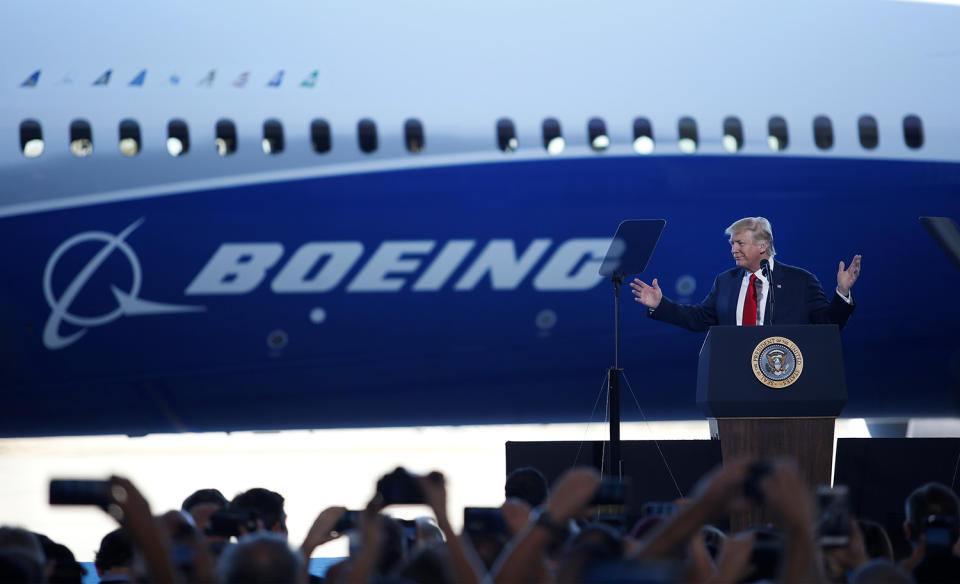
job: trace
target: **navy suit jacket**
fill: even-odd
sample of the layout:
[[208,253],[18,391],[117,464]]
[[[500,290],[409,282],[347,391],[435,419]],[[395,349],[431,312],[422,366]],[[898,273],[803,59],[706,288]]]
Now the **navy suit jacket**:
[[[837,324],[841,330],[854,310],[854,304],[849,304],[835,292],[829,302],[816,276],[805,270],[776,261],[772,273],[774,287],[774,323],[769,323],[770,309],[768,293],[765,321],[769,324]],[[712,325],[736,325],[737,304],[745,269],[734,268],[717,276],[713,287],[701,304],[691,305],[679,304],[663,297],[659,306],[649,313],[650,318],[679,326],[692,331],[705,331]]]

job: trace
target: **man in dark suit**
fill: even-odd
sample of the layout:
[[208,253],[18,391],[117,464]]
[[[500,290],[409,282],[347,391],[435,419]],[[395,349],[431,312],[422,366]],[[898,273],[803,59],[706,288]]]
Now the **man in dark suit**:
[[[774,261],[775,252],[770,222],[762,217],[748,217],[735,222],[726,230],[737,267],[719,275],[703,303],[692,305],[678,304],[664,297],[655,278],[650,286],[637,278],[630,284],[636,301],[647,306],[649,317],[694,331],[704,331],[714,325],[817,324],[833,323],[843,328],[855,306],[850,290],[860,274],[861,256],[856,254],[847,269],[842,261],[838,267],[836,293],[828,300],[817,278],[805,270]],[[774,287],[774,304],[769,303],[771,279]],[[767,278],[762,269],[764,259],[767,264]]]

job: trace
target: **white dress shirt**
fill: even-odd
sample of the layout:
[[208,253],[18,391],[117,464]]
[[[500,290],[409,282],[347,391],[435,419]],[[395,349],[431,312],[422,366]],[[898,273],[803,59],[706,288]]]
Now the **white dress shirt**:
[[[766,308],[766,301],[769,290],[769,283],[766,278],[762,275],[762,270],[758,269],[754,274],[761,283],[757,304],[759,308],[758,320],[756,324],[759,326],[764,324]],[[738,297],[736,319],[737,326],[743,326],[743,320],[744,306],[750,282],[751,273],[746,272],[742,279],[740,292]],[[774,262],[771,257],[768,261],[771,273],[774,268]]]

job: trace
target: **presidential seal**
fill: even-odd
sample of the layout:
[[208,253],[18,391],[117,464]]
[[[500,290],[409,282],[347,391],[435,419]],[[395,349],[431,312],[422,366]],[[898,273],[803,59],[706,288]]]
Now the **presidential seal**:
[[760,382],[769,387],[779,389],[787,387],[794,383],[802,373],[803,365],[802,353],[794,342],[784,337],[769,337],[760,342],[756,347],[751,358],[751,364],[755,375]]

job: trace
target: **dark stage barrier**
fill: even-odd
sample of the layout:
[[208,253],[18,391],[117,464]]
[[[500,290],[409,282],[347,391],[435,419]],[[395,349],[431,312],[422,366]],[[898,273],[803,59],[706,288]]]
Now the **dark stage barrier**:
[[895,555],[899,558],[909,555],[911,548],[904,535],[902,525],[905,519],[905,500],[914,489],[928,482],[938,482],[950,487],[959,495],[957,469],[960,458],[960,438],[874,438],[870,439],[838,439],[834,483],[849,486],[851,510],[856,517],[876,521],[885,527],[893,543]]
[[[721,452],[719,440],[668,440],[659,442],[662,457],[654,441],[622,441],[623,476],[631,478],[633,491],[631,500],[638,506],[651,501],[673,501],[682,495],[689,496],[697,481],[721,462]],[[604,453],[605,441],[571,441],[539,442],[506,442],[506,473],[521,467],[530,466],[542,471],[551,483],[568,469],[574,466],[591,466],[600,471]],[[673,479],[667,469],[667,464],[673,474]]]

